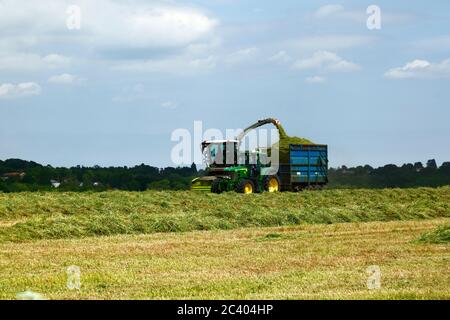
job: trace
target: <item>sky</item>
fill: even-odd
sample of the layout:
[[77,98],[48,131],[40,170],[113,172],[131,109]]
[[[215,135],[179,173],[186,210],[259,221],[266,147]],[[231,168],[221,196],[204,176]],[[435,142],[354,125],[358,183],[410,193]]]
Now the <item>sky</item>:
[[[172,133],[179,128],[194,130],[194,121],[202,121],[203,128],[233,129],[246,127],[259,119],[270,117],[279,119],[289,135],[305,137],[315,142],[328,145],[330,166],[339,166],[401,164],[435,158],[439,164],[450,159],[450,2],[446,1],[334,1],[195,0],[191,1],[37,0],[0,0],[0,159],[19,158],[57,166],[91,165],[116,166],[147,164],[163,167],[172,165],[171,151],[177,143],[171,140]],[[371,4],[380,9],[379,28],[368,28],[367,20],[372,21],[374,11],[366,11]]]

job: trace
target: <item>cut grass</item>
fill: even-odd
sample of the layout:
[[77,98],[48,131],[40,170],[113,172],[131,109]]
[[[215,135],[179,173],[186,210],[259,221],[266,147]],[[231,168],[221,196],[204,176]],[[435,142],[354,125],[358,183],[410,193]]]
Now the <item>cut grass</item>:
[[[444,223],[448,223],[450,219],[433,220],[355,223],[324,225],[307,225],[271,228],[254,228],[237,230],[155,234],[149,235],[126,235],[80,239],[39,240],[22,243],[0,243],[0,299],[14,299],[17,293],[30,290],[51,299],[450,299],[450,248],[448,244],[417,243],[414,239]],[[66,268],[72,264],[81,268],[81,290],[69,290],[66,286],[67,281]],[[381,290],[371,290],[367,289],[367,268],[372,265],[378,265],[381,271]]]
[[423,234],[419,239],[420,242],[435,243],[435,244],[444,243],[449,243],[450,241],[450,224],[446,224],[441,226],[440,226],[435,230],[434,231]]
[[313,142],[305,138],[295,137],[291,137],[287,135],[284,128],[280,125],[278,126],[279,136],[279,141],[273,144],[270,149],[271,152],[278,152],[279,160],[280,163],[289,163],[289,159],[290,147],[291,144],[313,144]]
[[450,217],[450,187],[435,188],[368,190],[339,190],[307,191],[299,193],[270,193],[247,195],[229,193],[218,195],[210,193],[180,192],[125,192],[117,191],[98,193],[22,193],[0,194],[0,241],[19,241],[39,239],[59,239],[126,234],[148,234],[158,232],[186,232],[196,230],[234,229],[248,227],[265,227],[304,224],[407,220],[418,220],[445,217]]

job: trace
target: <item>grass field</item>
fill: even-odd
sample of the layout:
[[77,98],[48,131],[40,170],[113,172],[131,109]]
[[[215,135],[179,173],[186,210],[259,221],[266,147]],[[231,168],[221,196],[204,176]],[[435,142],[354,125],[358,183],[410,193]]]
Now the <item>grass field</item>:
[[232,229],[246,227],[265,227],[304,224],[351,222],[388,221],[450,217],[450,187],[435,188],[368,190],[330,190],[295,193],[258,194],[250,195],[231,193],[219,195],[208,193],[178,192],[123,192],[119,191],[99,193],[32,193],[0,194],[0,241],[17,241],[39,239],[58,239],[104,235],[133,234],[148,234],[158,232],[182,232],[200,230]]
[[[46,193],[0,194],[0,298],[14,299],[19,292],[31,290],[51,299],[137,298],[150,299],[207,298],[280,299],[357,299],[361,298],[402,299],[450,299],[450,246],[448,242],[448,225],[450,221],[450,187],[436,189],[372,190],[329,190],[320,192],[250,195],[227,194],[223,195],[166,192]],[[68,290],[66,268],[72,264],[81,268],[81,290]],[[368,277],[367,267],[377,265],[381,272],[381,289],[369,290],[366,285]]]

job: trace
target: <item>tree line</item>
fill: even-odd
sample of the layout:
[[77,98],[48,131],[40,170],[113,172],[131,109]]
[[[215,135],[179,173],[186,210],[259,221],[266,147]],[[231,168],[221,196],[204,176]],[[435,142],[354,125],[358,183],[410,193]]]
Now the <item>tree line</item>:
[[333,188],[391,188],[434,187],[450,185],[450,162],[444,162],[439,168],[433,159],[427,161],[425,166],[420,162],[405,164],[401,166],[390,164],[377,168],[373,168],[368,165],[349,168],[344,166],[334,169],[329,169],[329,183],[328,187]]
[[18,159],[10,159],[3,161],[0,160],[0,191],[7,192],[30,191],[47,191],[51,190],[66,191],[86,191],[90,190],[101,191],[113,189],[133,191],[143,191],[148,189],[165,190],[182,190],[189,189],[192,178],[199,173],[194,163],[191,167],[175,167],[158,168],[143,164],[132,167],[103,167],[97,166],[89,167],[77,166],[68,168],[62,167],[53,167],[49,165],[45,166],[32,161],[26,161]]
[[[188,167],[173,167],[159,168],[143,164],[132,167],[103,167],[97,166],[89,167],[77,166],[68,168],[60,167],[45,166],[32,161],[26,161],[18,159],[8,159],[0,162],[0,192],[43,191],[103,191],[112,189],[134,191],[143,191],[148,189],[159,190],[186,190],[190,188],[190,184],[192,179],[203,174],[203,170],[197,170],[195,163]],[[435,187],[446,185],[450,185],[450,162],[444,162],[439,168],[434,160],[430,160],[424,165],[420,162],[398,166],[391,164],[376,168],[367,165],[363,166],[330,168],[328,188],[393,188],[420,187],[424,186]]]

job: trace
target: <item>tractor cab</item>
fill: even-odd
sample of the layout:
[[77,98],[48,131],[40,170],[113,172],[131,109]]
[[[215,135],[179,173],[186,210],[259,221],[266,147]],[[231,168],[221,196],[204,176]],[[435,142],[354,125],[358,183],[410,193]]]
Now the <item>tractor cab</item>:
[[202,143],[202,148],[203,160],[207,167],[214,167],[221,168],[233,166],[237,165],[238,159],[238,140],[207,140]]
[[202,148],[203,160],[207,167],[225,168],[225,167],[256,165],[260,166],[268,163],[268,157],[267,150],[260,148],[258,148],[252,151],[239,151],[239,140],[207,140],[202,143]]

